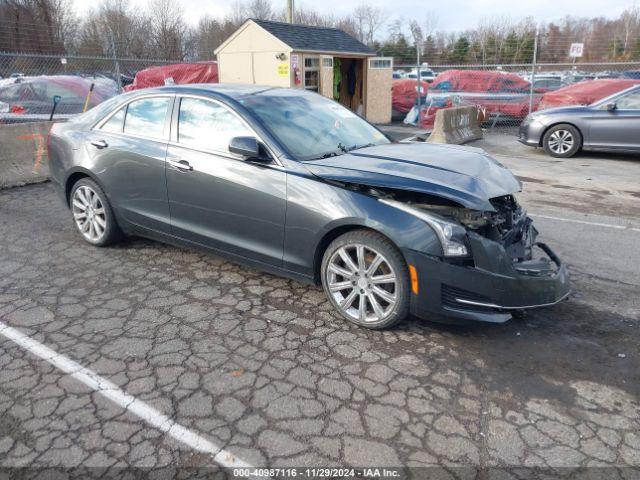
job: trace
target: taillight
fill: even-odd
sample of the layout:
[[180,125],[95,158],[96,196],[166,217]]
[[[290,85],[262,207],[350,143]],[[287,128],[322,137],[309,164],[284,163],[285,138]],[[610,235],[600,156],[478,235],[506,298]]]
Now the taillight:
[[12,105],[10,109],[10,113],[21,114],[23,114],[27,112],[26,108],[20,105]]

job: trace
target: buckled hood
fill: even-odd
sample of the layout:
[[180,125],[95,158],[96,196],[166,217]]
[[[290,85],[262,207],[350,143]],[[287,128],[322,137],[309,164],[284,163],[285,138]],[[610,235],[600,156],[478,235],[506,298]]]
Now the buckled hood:
[[521,190],[521,184],[509,170],[482,150],[477,148],[452,145],[438,145],[419,142],[407,142],[382,145],[360,149],[338,156],[304,162],[305,166],[315,175],[324,179],[371,186],[418,192],[442,197],[460,204],[471,209],[487,211],[495,211],[488,199],[514,193]]

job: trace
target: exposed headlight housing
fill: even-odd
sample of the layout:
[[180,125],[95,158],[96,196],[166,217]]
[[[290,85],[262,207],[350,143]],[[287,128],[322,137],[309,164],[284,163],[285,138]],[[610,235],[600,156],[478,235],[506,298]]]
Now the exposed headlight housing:
[[422,220],[430,226],[436,234],[441,244],[444,256],[449,257],[463,257],[469,254],[468,250],[462,239],[467,231],[460,225],[449,221],[441,217],[410,206],[404,203],[392,200],[384,199],[380,199],[381,202],[406,212]]

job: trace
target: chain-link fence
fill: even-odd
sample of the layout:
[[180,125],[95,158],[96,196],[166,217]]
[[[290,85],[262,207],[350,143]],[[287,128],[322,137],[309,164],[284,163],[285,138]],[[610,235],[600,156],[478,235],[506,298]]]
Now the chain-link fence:
[[82,112],[119,93],[134,81],[136,73],[149,67],[167,65],[171,63],[163,60],[81,56],[42,55],[0,52],[0,123],[16,123],[65,118]]
[[454,64],[444,65],[404,65],[396,67],[394,78],[417,82],[414,90],[418,90],[418,75],[422,81],[421,91],[427,92],[415,100],[416,106],[420,101],[420,110],[414,108],[408,112],[395,112],[395,119],[404,118],[407,123],[419,124],[426,129],[432,126],[437,110],[456,105],[471,105],[479,107],[484,117],[484,126],[491,128],[502,128],[517,127],[530,112],[545,108],[576,104],[589,104],[640,83],[640,62],[610,63],[561,63],[486,65]]
[[[484,126],[492,129],[516,127],[528,113],[539,109],[565,105],[591,103],[640,82],[640,62],[596,63],[534,63],[478,65],[474,64],[404,65],[396,67],[394,76],[403,78],[405,82],[415,81],[416,85],[409,103],[404,99],[405,108],[395,112],[395,119],[415,124],[427,129],[432,128],[437,110],[456,105],[477,105],[484,114]],[[0,52],[0,123],[10,123],[67,117],[84,111],[117,94],[133,82],[137,72],[153,66],[171,65],[165,60],[83,56],[41,55]],[[423,80],[422,95],[416,95],[418,75]]]

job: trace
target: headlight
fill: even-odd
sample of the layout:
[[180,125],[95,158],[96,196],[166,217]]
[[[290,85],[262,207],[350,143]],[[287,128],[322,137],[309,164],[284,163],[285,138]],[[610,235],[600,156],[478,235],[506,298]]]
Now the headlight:
[[427,213],[422,210],[414,208],[406,204],[392,200],[382,199],[379,201],[393,207],[397,208],[410,214],[422,220],[432,228],[438,237],[442,247],[445,257],[459,257],[468,255],[468,251],[462,239],[466,233],[465,229],[461,226],[455,223],[446,220],[434,214]]

